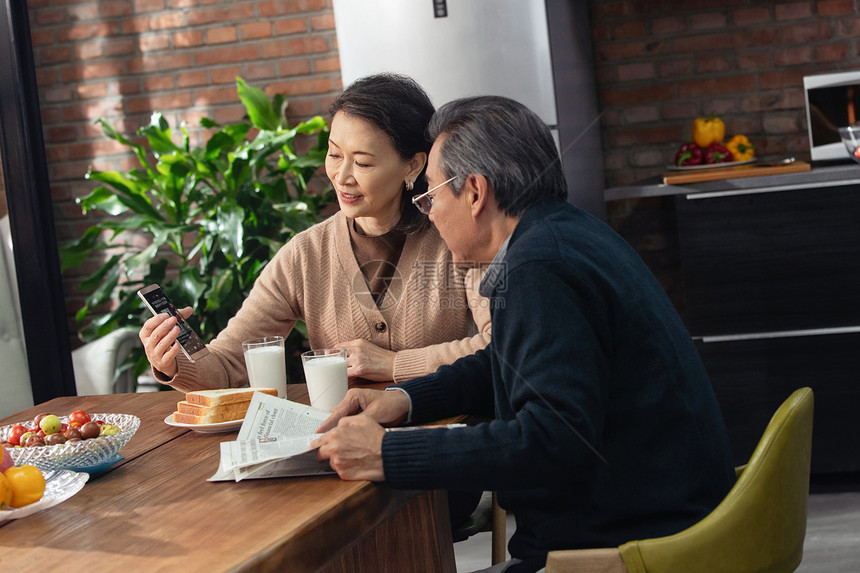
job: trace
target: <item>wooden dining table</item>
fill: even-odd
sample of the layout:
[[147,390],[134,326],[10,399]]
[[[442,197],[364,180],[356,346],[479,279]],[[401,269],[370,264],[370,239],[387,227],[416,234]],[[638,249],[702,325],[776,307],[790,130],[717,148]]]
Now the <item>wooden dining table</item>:
[[[206,434],[164,423],[184,394],[172,390],[147,393],[56,398],[1,420],[0,426],[31,419],[42,411],[62,416],[80,408],[91,413],[129,413],[141,418],[140,428],[119,453],[124,459],[103,472],[92,476],[81,491],[59,504],[19,519],[0,522],[0,571],[167,571],[412,572],[456,572],[445,492],[396,491],[383,483],[341,480],[336,475],[215,482],[206,481],[219,468],[219,442],[236,439],[237,432]],[[289,385],[288,398],[307,404],[307,393],[304,385]]]

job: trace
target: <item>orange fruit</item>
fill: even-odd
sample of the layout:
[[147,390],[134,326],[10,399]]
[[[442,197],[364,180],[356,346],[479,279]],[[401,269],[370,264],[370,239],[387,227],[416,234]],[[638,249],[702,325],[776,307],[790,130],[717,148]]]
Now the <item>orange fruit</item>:
[[8,480],[3,473],[0,473],[0,510],[8,509],[11,504],[12,496],[12,490],[11,485]]
[[26,465],[8,468],[5,473],[5,477],[11,486],[12,493],[11,506],[17,508],[23,507],[39,501],[43,496],[45,489],[45,480],[40,470],[34,466]]

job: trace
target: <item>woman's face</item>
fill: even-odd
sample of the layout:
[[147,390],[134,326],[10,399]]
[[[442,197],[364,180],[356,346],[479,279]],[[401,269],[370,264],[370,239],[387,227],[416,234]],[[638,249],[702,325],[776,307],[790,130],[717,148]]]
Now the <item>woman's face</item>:
[[420,153],[409,160],[403,160],[385,133],[369,123],[338,111],[332,119],[328,151],[325,163],[326,172],[336,191],[340,207],[348,217],[354,218],[364,233],[377,235],[388,232],[400,219],[402,190],[406,179],[414,183],[426,161],[426,154]]

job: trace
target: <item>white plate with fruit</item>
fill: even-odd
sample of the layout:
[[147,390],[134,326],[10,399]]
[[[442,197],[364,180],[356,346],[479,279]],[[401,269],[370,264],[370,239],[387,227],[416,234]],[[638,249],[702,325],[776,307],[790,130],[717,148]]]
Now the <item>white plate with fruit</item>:
[[82,470],[91,467],[103,468],[105,463],[113,459],[119,459],[118,452],[131,438],[139,427],[140,418],[127,414],[90,414],[79,409],[68,416],[59,417],[54,414],[40,414],[36,419],[0,428],[0,441],[8,448],[16,466],[31,465],[43,471],[66,469]]
[[44,492],[39,500],[22,507],[10,507],[0,510],[0,522],[8,520],[17,519],[31,515],[39,511],[55,506],[70,498],[83,488],[90,476],[86,473],[67,470],[54,470],[42,473],[45,483]]

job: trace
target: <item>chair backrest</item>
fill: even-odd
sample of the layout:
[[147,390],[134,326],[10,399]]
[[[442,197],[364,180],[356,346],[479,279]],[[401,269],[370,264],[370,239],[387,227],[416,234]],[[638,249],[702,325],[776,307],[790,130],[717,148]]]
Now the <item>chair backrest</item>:
[[141,346],[137,328],[125,327],[116,330],[96,340],[79,347],[72,352],[72,357],[77,391],[78,395],[91,395],[121,393],[133,393],[137,390],[133,374],[133,369],[126,369],[115,381],[116,369],[126,358],[134,347]]
[[712,513],[693,526],[672,536],[629,542],[620,547],[621,556],[629,572],[654,573],[675,571],[716,573],[793,572],[801,562],[806,528],[813,416],[813,394],[811,388],[802,388],[795,391],[780,407],[773,416],[747,465],[726,497]]

